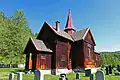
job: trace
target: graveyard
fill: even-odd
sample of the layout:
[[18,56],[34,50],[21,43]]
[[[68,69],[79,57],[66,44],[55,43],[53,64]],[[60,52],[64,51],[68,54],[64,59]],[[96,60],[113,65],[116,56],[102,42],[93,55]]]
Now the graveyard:
[[[66,74],[66,76],[68,79],[69,80],[120,80],[120,73],[119,71],[116,72],[119,72],[119,74],[114,73],[114,70],[117,70],[117,68],[112,69],[112,74],[109,74],[109,76],[107,71],[106,73],[106,68],[102,68],[98,70],[102,70],[104,73],[104,78],[106,79],[103,79],[99,78],[101,79],[96,79],[95,75],[97,74],[93,73],[94,79],[90,79],[90,76],[85,76],[85,73],[81,72],[80,73],[79,71],[80,75],[79,79],[76,79],[76,74],[77,73],[73,72]],[[16,72],[20,72],[21,70],[22,74],[22,80],[34,80],[34,73],[33,72],[29,74],[25,74],[24,69],[22,68],[0,68],[0,80],[9,80],[9,75],[12,71],[12,73]],[[60,76],[61,75],[50,75],[46,74],[45,76],[44,74],[44,80],[59,80]],[[14,78],[14,80],[17,80],[17,75],[15,75]],[[109,73],[111,73],[110,70]]]
[[105,0],[101,1],[95,1],[93,2],[88,0],[86,1],[79,0],[75,1],[69,0],[52,0],[54,1],[46,0],[38,0],[32,1],[28,0],[9,1],[3,0],[0,4],[0,80],[120,80],[120,49],[119,38],[120,30],[119,26],[120,26],[119,20],[120,10],[119,3]]

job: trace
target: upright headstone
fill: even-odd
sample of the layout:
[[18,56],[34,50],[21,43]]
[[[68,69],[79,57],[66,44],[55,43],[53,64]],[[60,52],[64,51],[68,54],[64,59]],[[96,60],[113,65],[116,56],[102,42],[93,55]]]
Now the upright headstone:
[[120,72],[119,72],[115,70],[114,69],[114,73],[116,76],[120,75]]
[[104,73],[104,72],[100,70],[96,72],[96,80],[105,80]]
[[110,67],[106,66],[106,75],[109,75],[109,68]]
[[80,75],[77,71],[76,76],[76,80],[79,80],[80,79]]
[[10,73],[9,76],[9,80],[14,80],[14,73]]
[[117,70],[120,72],[120,66],[118,64],[117,66]]
[[44,74],[40,74],[42,73],[38,70],[36,70],[34,74],[34,80],[44,80]]
[[91,69],[87,69],[86,71],[85,69],[85,76],[90,76],[91,74]]
[[94,80],[94,75],[92,73],[90,76],[90,80]]
[[18,72],[17,75],[17,80],[22,80],[22,72]]
[[67,79],[66,74],[62,73],[64,74],[60,74],[60,76],[59,80],[68,80],[68,77]]
[[109,74],[112,74],[112,68],[113,67],[109,66]]

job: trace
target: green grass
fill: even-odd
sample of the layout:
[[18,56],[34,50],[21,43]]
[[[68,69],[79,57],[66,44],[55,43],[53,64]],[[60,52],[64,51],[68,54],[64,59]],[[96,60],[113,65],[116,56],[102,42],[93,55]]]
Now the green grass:
[[[9,77],[10,72],[22,71],[25,69],[11,68],[0,68],[0,80],[8,80],[8,75]],[[59,75],[46,75],[44,76],[45,80],[59,80]],[[105,80],[120,80],[120,76],[116,76],[113,74],[105,76]],[[21,80],[34,80],[34,75],[32,74],[23,74],[23,79]],[[71,73],[67,74],[67,76],[68,80],[76,80],[75,77],[76,76],[75,73]],[[80,73],[80,80],[89,80],[89,77],[84,76],[85,74],[84,73]],[[15,75],[15,80],[18,80],[16,78],[18,77],[16,76]],[[104,69],[103,71],[105,71]],[[95,77],[95,74],[94,75]]]

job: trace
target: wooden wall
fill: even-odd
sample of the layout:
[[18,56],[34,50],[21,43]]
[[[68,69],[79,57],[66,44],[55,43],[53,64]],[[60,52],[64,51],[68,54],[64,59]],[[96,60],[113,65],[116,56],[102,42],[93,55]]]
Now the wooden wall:
[[84,41],[83,45],[84,43],[84,56],[85,60],[84,65],[86,68],[91,68],[95,67],[95,62],[96,64],[95,60],[94,47],[95,45],[93,41],[92,36],[90,33],[89,31],[84,40]]
[[96,61],[96,67],[100,67],[101,65],[101,58],[100,54],[95,52],[95,55],[96,59],[95,57]]
[[36,64],[36,68],[37,70],[42,69],[51,69],[51,53],[42,52],[38,52],[40,53],[37,53]]
[[[25,52],[26,56],[25,69],[28,70],[30,69],[33,70],[35,69],[36,65],[35,66],[36,60],[36,55],[37,51],[33,44],[32,45],[32,41],[30,39],[26,47]],[[31,57],[30,59],[30,54],[32,54]],[[31,66],[31,64],[32,64],[32,65]],[[31,67],[32,67],[32,68],[31,69]]]
[[72,67],[73,69],[78,68],[83,68],[84,66],[84,58],[83,45],[83,41],[82,40],[80,41],[74,42],[71,47],[71,55],[72,63]]
[[56,68],[59,69],[64,69],[68,67],[68,43],[60,42],[56,44]]

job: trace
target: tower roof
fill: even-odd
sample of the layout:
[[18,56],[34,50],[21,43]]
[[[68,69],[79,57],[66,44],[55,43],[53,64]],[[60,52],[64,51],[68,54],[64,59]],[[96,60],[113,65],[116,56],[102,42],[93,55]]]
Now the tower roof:
[[72,18],[71,13],[69,8],[67,20],[65,28],[65,31],[67,29],[71,29],[75,30],[72,22]]

